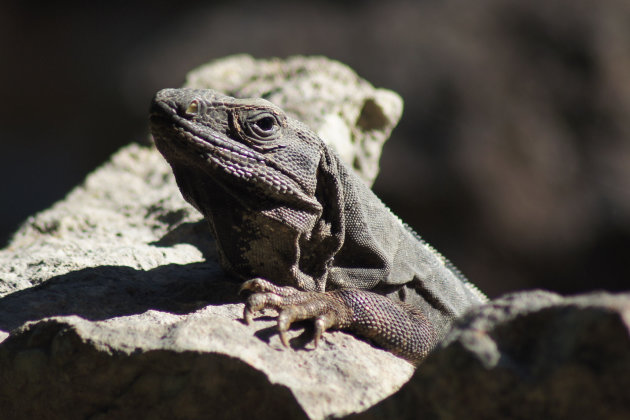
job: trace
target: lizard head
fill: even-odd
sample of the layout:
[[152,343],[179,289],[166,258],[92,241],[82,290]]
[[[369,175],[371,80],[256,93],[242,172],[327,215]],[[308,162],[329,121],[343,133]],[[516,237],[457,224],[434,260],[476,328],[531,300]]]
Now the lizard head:
[[248,205],[254,205],[262,199],[319,210],[320,205],[314,198],[317,181],[317,171],[321,160],[322,142],[312,131],[299,122],[289,119],[281,109],[264,99],[238,99],[223,95],[211,90],[191,89],[165,89],[158,92],[153,99],[150,115],[151,131],[158,149],[172,166],[180,188],[186,199],[205,214],[204,203],[196,190],[205,186],[194,185],[194,180],[211,179],[242,201],[249,201]]

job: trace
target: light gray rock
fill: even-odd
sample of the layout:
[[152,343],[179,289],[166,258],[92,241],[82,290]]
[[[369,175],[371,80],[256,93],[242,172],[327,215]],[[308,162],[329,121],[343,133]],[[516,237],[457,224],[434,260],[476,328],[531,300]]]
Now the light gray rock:
[[[249,327],[241,322],[243,306],[238,297],[239,283],[225,275],[219,266],[214,242],[202,217],[181,198],[168,165],[154,148],[132,144],[122,149],[53,207],[29,218],[0,253],[0,412],[3,419],[36,418],[245,418],[323,418],[360,412],[397,390],[413,374],[411,364],[340,331],[327,334],[316,350],[308,342],[313,332],[306,323],[292,332],[291,349],[283,348],[275,331],[274,314],[268,313]],[[340,132],[354,133],[358,128],[348,125],[347,116],[353,114],[357,124],[367,124],[382,108],[341,96],[338,101],[348,100],[339,113]],[[333,62],[330,66],[348,77],[353,75],[360,86],[369,86],[343,65]],[[326,59],[305,60],[326,67]],[[315,72],[313,78],[323,77],[323,72]]]
[[356,418],[441,419],[484,419],[495,418],[528,419],[540,418],[553,419],[630,419],[630,293],[617,294],[595,293],[565,298],[549,292],[532,291],[508,295],[473,310],[460,319],[437,351],[420,366],[408,384],[394,395]]
[[390,90],[374,87],[344,64],[321,56],[293,56],[286,59],[255,59],[248,55],[234,55],[208,63],[190,72],[187,76],[185,87],[210,88],[235,97],[262,97],[278,105],[295,118],[311,126],[321,138],[334,148],[348,165],[352,166],[368,185],[372,184],[378,173],[382,147],[401,117],[404,102],[398,94]]
[[[154,148],[131,145],[116,154],[105,164],[87,177],[83,184],[71,191],[66,198],[44,211],[29,218],[15,234],[7,247],[0,252],[0,296],[38,285],[53,278],[84,269],[122,267],[131,272],[151,270],[169,264],[185,264],[200,263],[213,257],[213,243],[201,235],[186,235],[186,229],[197,229],[194,224],[200,220],[195,210],[183,201],[176,186],[169,167]],[[206,241],[202,244],[184,243],[197,239]],[[209,274],[217,271],[208,267]]]
[[[76,316],[54,317],[26,324],[13,332],[0,348],[0,407],[4,418],[48,418],[53,411],[55,418],[73,419],[92,418],[321,418],[364,410],[406,381],[412,367],[384,352],[376,352],[368,345],[342,333],[333,333],[316,351],[309,348],[296,351],[283,348],[275,333],[273,318],[267,317],[251,328],[241,323],[242,304],[207,305],[194,312],[177,314],[151,309],[141,313],[92,321]],[[297,330],[292,341],[301,349],[306,337],[299,337]],[[389,374],[383,370],[384,364],[393,370]]]
[[342,332],[330,333],[315,351],[307,342],[312,331],[292,333],[295,350],[283,349],[275,332],[272,313],[248,327],[240,321],[243,309],[237,295],[239,284],[224,274],[217,262],[215,247],[204,222],[181,197],[166,163],[152,147],[129,145],[91,175],[64,200],[28,220],[16,234],[8,248],[0,251],[0,341],[0,410],[5,418],[47,418],[51,409],[58,418],[114,417],[133,418],[148,412],[152,418],[205,418],[210,409],[219,418],[239,418],[250,412],[270,417],[278,412],[289,417],[323,418],[361,411],[400,388],[412,373],[412,365]]

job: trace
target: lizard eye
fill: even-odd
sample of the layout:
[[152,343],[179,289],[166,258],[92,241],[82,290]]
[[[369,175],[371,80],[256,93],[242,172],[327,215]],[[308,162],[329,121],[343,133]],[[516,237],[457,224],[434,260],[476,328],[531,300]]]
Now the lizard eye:
[[274,115],[270,113],[262,113],[248,118],[246,125],[247,134],[256,140],[263,141],[268,141],[277,138],[281,127],[280,123]]
[[258,129],[262,132],[270,132],[274,129],[275,121],[272,117],[263,117],[254,122],[255,127]]

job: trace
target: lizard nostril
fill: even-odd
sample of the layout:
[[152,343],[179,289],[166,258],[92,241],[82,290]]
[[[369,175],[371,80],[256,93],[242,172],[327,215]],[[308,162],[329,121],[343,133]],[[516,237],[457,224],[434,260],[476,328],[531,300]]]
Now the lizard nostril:
[[198,112],[199,106],[198,99],[197,101],[196,99],[191,101],[185,112],[188,114],[197,114]]

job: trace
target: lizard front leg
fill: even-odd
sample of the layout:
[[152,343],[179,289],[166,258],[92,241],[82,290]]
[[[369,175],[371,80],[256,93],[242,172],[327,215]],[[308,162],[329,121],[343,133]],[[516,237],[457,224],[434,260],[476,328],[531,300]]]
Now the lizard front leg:
[[410,306],[375,293],[357,289],[342,289],[326,292],[301,291],[292,287],[282,287],[265,280],[257,278],[244,283],[241,289],[253,292],[246,301],[244,312],[245,323],[251,323],[254,313],[267,308],[275,309],[278,313],[278,329],[282,343],[288,347],[287,332],[293,322],[308,319],[314,319],[315,326],[314,345],[317,346],[322,335],[327,329],[337,329],[350,331],[371,340],[380,346],[414,363],[418,363],[423,360],[436,343],[437,336],[431,324],[420,311]]

